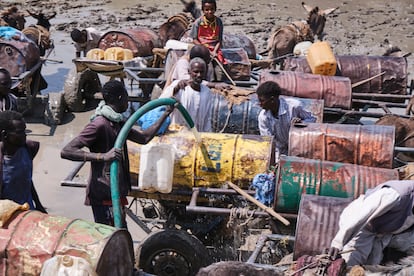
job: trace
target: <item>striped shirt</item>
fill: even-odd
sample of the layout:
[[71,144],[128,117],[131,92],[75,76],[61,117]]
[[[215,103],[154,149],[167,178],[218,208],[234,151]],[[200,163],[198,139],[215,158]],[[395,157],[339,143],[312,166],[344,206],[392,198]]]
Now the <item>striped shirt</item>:
[[288,154],[289,132],[292,118],[296,117],[300,119],[305,122],[315,122],[316,118],[309,112],[303,109],[299,100],[291,98],[285,98],[279,97],[280,103],[278,114],[278,118],[275,118],[270,110],[261,110],[258,117],[258,122],[260,133],[260,135],[274,136],[276,142],[276,146],[279,151],[279,154]]

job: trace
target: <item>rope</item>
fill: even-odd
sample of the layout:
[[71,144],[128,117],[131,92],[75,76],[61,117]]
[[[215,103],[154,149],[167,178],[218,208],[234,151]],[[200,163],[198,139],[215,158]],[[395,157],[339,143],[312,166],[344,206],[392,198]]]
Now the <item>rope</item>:
[[245,219],[245,221],[240,224],[239,225],[239,226],[243,226],[250,222],[254,217],[255,211],[252,211],[250,215],[249,214],[250,209],[246,208],[240,208],[234,207],[236,208],[231,208],[228,222],[227,223],[227,228],[229,228],[233,226],[236,219]]

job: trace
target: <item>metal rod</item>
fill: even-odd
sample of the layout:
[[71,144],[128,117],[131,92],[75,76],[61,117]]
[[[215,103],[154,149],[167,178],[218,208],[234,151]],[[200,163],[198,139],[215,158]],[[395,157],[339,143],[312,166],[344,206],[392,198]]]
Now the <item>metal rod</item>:
[[130,71],[134,71],[151,72],[159,72],[161,73],[165,71],[165,69],[163,68],[147,67],[125,67],[123,68],[130,70]]
[[[363,111],[349,110],[338,109],[332,108],[324,108],[324,112],[330,113],[343,114],[352,115],[356,115],[366,117],[380,118],[387,114],[383,113],[379,113]],[[394,114],[404,118],[408,118],[411,116],[406,115]]]
[[[233,211],[231,209],[225,208],[212,207],[194,206],[186,206],[186,211],[190,213],[208,214],[227,215],[231,215],[229,214]],[[266,212],[262,211],[256,211],[252,210],[247,212],[247,215],[257,217],[271,217],[269,216],[271,215]],[[298,215],[294,214],[287,214],[281,213],[282,216],[287,218],[296,219]],[[238,215],[242,212],[239,212],[241,211],[236,209],[236,214]]]
[[409,152],[413,153],[414,152],[414,148],[412,147],[403,147],[395,146],[394,149],[394,151],[401,152]]
[[63,180],[62,182],[61,180],[61,186],[64,187],[73,187],[82,188],[86,188],[87,184],[87,183],[78,182],[74,181],[67,180]]
[[126,208],[124,209],[126,213],[134,222],[138,224],[138,225],[142,230],[148,234],[152,232],[150,228],[137,216],[128,208]]
[[391,107],[398,107],[405,108],[408,106],[405,104],[401,104],[389,102],[385,102],[369,100],[356,99],[352,99],[352,102],[355,103],[376,104],[375,105]]
[[134,72],[133,73],[130,69],[126,68],[123,70],[132,78],[136,81],[142,83],[160,83],[165,81],[165,79],[153,78],[142,78],[138,77]]
[[413,96],[411,95],[404,95],[388,94],[370,93],[352,93],[352,97],[370,97],[387,98],[392,98],[405,99],[409,99]]

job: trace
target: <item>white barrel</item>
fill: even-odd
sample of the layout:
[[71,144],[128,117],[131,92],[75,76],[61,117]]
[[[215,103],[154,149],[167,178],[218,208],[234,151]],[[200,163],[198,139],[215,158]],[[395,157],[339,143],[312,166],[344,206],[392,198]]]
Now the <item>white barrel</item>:
[[138,186],[140,190],[147,192],[153,192],[170,193],[172,190],[172,184],[175,155],[175,151],[172,145],[168,144],[146,144],[141,147],[139,177]]

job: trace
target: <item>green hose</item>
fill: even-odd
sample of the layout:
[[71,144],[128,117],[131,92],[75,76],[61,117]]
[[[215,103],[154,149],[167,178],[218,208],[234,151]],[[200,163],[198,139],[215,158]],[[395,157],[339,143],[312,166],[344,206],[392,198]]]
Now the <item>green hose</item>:
[[[190,128],[194,128],[194,123],[188,112],[176,99],[172,98],[163,98],[151,101],[145,104],[132,114],[121,129],[115,142],[114,148],[122,149],[130,130],[135,124],[138,119],[146,113],[151,110],[157,107],[164,105],[178,105],[176,106],[183,116],[185,120],[188,124]],[[119,190],[118,173],[119,160],[114,160],[111,164],[110,170],[111,194],[114,216],[114,221],[115,227],[120,228],[122,227],[122,222],[121,207]]]

